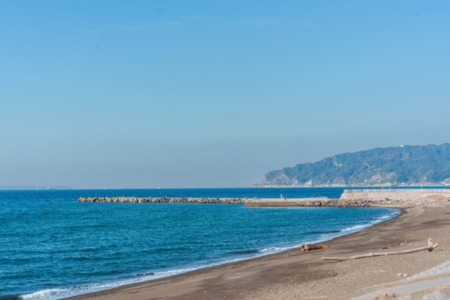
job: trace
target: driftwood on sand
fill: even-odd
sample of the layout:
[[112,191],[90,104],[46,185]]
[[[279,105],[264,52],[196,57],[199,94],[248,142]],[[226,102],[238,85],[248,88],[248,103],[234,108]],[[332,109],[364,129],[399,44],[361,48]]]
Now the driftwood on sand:
[[428,241],[428,245],[427,246],[401,251],[389,252],[371,253],[346,257],[322,257],[322,260],[326,260],[341,261],[356,259],[372,257],[380,256],[395,255],[406,254],[420,251],[427,250],[428,252],[432,252],[437,246],[439,244],[433,244],[433,243],[429,237]]
[[301,247],[300,246],[302,252],[310,251],[312,250],[327,249],[328,247],[327,245],[321,244],[302,244]]

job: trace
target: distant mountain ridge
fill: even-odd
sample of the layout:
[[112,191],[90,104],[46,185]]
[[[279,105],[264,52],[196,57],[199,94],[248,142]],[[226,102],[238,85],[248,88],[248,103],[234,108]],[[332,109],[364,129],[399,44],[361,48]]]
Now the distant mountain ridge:
[[314,163],[305,163],[294,166],[272,171],[266,174],[263,180],[258,186],[360,186],[383,185],[450,185],[450,143],[440,145],[412,146],[406,146],[379,148],[351,153],[345,153],[326,158]]

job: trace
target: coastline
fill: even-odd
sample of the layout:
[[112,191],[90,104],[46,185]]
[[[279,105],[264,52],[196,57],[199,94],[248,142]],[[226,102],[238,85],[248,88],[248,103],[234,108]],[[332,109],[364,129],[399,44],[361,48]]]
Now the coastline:
[[[447,237],[450,223],[446,218],[450,213],[448,204],[434,204],[426,206],[396,205],[384,205],[383,207],[398,208],[402,210],[401,214],[395,218],[375,225],[361,231],[326,241],[327,249],[303,252],[298,248],[278,253],[197,270],[169,277],[123,286],[108,290],[73,297],[65,299],[245,299],[311,299],[319,297],[325,299],[348,299],[378,289],[380,284],[408,280],[409,276],[401,277],[397,274],[416,274],[449,260],[450,241]],[[432,253],[420,252],[402,255],[378,257],[334,263],[321,260],[322,256],[348,256],[364,253],[401,250],[424,246],[429,237],[440,246]]]

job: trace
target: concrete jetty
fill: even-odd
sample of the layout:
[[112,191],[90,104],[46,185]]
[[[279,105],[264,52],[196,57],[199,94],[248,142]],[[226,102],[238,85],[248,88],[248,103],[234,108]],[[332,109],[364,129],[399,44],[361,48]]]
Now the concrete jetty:
[[366,207],[370,206],[370,202],[365,200],[347,200],[343,201],[339,199],[334,199],[328,198],[319,197],[315,198],[290,198],[282,199],[284,198],[270,199],[250,199],[245,202],[245,205],[251,207]]
[[292,207],[296,206],[301,207],[356,207],[385,206],[402,204],[409,205],[415,205],[422,204],[426,202],[446,202],[450,201],[450,189],[421,189],[346,189],[338,200],[324,197],[306,198],[188,198],[182,197],[178,198],[166,197],[82,197],[77,200],[80,202],[106,202],[129,203],[188,203],[211,204],[244,204],[250,207]]

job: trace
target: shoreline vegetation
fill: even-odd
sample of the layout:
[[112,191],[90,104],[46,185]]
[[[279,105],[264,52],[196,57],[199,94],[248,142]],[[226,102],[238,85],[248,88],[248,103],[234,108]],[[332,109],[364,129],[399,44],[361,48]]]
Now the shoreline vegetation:
[[[404,296],[414,299],[421,299],[426,296],[439,297],[445,299],[450,297],[450,225],[450,202],[446,191],[436,190],[433,195],[420,192],[405,194],[395,193],[398,197],[384,198],[370,206],[399,208],[402,212],[398,217],[352,234],[336,238],[322,243],[321,247],[314,247],[309,251],[302,251],[301,247],[279,253],[198,270],[174,276],[141,283],[123,286],[109,290],[67,298],[68,299],[233,299],[375,299],[394,299]],[[323,260],[324,256],[346,258],[360,255],[363,258],[335,261]],[[412,251],[417,249],[425,250],[429,238],[434,242],[432,251]],[[370,256],[370,253],[399,253],[395,255]],[[365,197],[376,197],[372,194],[362,194],[370,192],[361,190],[358,195]]]

